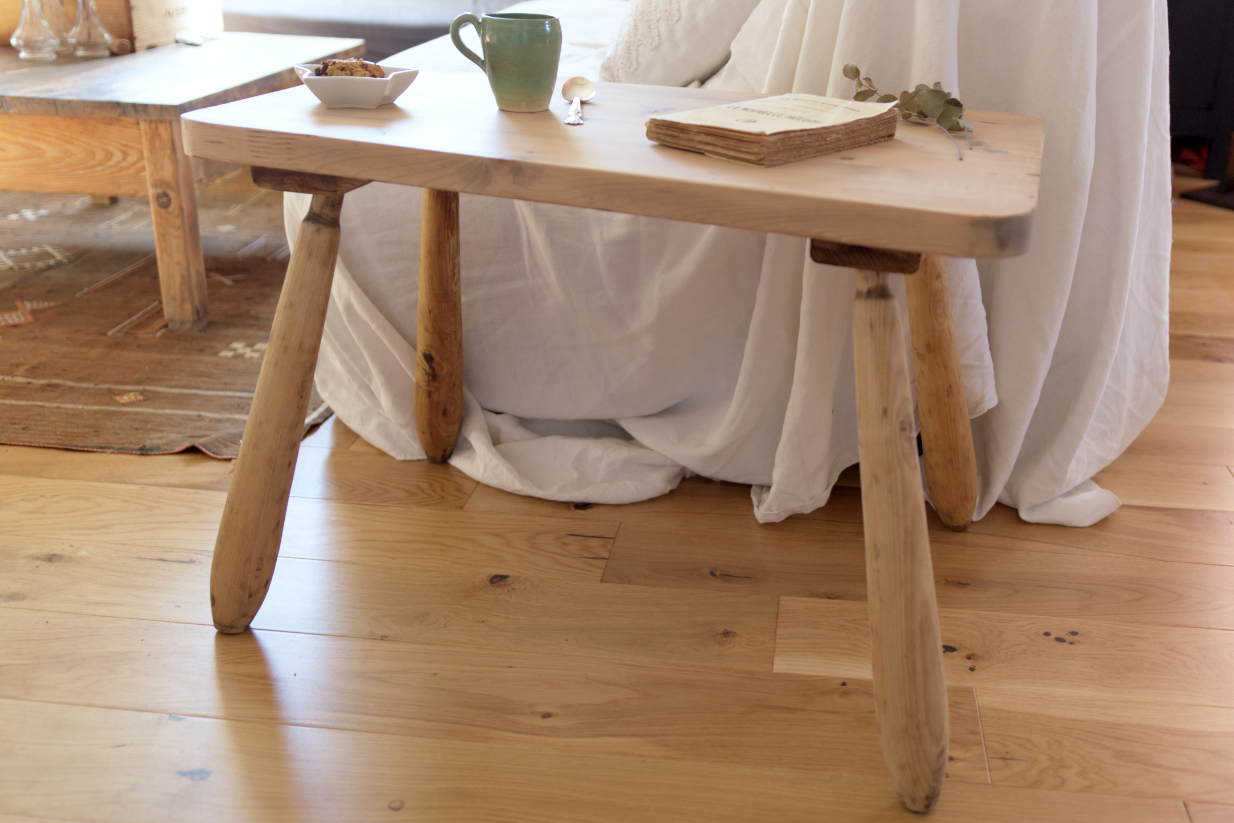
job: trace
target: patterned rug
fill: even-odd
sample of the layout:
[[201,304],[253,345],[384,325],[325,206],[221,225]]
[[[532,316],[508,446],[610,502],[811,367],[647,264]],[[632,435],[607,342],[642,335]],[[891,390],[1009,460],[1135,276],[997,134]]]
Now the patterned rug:
[[[162,455],[195,447],[217,458],[235,458],[268,338],[289,254],[284,236],[280,193],[256,188],[241,169],[199,189],[199,213],[208,275],[209,321],[205,331],[170,332],[161,313],[149,204],[144,200],[0,193],[0,444]],[[306,426],[325,420],[330,411],[314,393]]]

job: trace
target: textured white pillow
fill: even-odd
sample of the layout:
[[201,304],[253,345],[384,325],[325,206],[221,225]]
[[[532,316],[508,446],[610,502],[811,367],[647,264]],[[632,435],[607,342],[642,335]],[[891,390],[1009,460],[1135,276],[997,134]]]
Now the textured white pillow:
[[730,44],[760,0],[630,0],[617,34],[601,66],[600,79],[605,81],[670,86],[683,86],[706,80],[718,71],[729,58]]

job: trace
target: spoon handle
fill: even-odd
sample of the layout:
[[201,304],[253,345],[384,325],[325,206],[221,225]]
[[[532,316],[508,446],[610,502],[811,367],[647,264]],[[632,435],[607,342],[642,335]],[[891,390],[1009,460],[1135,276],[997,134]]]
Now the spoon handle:
[[582,103],[581,98],[575,96],[571,101],[567,118],[564,122],[569,125],[583,125],[583,120],[581,111]]

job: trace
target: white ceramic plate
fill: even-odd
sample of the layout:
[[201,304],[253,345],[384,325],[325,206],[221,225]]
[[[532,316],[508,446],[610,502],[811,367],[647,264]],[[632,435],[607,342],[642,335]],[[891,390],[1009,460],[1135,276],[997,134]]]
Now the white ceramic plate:
[[418,75],[418,71],[391,67],[383,67],[387,76],[383,78],[347,76],[313,76],[318,64],[294,66],[302,81],[327,108],[355,108],[372,109],[392,102],[407,89]]

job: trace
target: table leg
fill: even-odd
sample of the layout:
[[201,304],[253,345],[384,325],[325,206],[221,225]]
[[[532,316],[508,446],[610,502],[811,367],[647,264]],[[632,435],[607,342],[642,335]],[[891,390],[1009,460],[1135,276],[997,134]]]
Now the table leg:
[[876,709],[883,752],[903,804],[911,811],[924,812],[933,807],[941,791],[947,762],[949,729],[940,635],[924,503],[914,438],[913,409],[901,327],[886,273],[858,270],[854,318],[854,343],[863,506]]
[[207,312],[207,291],[196,204],[193,169],[190,160],[184,153],[178,117],[173,120],[141,120],[140,126],[154,232],[163,312],[171,330],[199,329],[205,326]]
[[459,200],[457,192],[424,189],[421,223],[422,232],[420,258],[415,405],[416,430],[422,446],[430,462],[443,463],[452,455],[461,426],[463,402],[462,393],[463,368],[460,275]]
[[938,255],[923,255],[920,269],[906,280],[906,286],[917,390],[917,401],[922,437],[924,465],[933,504],[942,522],[952,530],[963,531],[972,520],[977,500],[977,473],[973,442],[946,281],[941,259]]
[[263,602],[274,572],[299,443],[302,438],[315,365],[322,335],[340,237],[339,218],[344,194],[314,194],[310,211],[303,220],[286,275],[218,535],[211,573],[211,604],[215,626],[221,633],[240,633],[247,628]]

